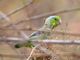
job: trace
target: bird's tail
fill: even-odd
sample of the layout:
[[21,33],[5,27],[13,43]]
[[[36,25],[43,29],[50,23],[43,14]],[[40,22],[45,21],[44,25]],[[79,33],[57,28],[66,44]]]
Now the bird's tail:
[[31,48],[34,47],[34,46],[31,41],[28,41],[24,43],[19,43],[15,44],[15,48],[27,47]]

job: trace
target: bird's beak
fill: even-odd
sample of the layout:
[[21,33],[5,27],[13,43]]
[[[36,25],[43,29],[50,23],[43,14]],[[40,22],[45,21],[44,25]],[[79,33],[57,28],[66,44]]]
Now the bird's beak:
[[62,22],[60,18],[59,23],[60,25]]

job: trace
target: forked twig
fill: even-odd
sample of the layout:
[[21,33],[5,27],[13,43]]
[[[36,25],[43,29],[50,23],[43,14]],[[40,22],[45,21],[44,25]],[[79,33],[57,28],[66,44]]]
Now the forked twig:
[[29,56],[26,60],[30,60],[31,56],[36,48],[40,45],[39,44],[35,46],[32,50]]

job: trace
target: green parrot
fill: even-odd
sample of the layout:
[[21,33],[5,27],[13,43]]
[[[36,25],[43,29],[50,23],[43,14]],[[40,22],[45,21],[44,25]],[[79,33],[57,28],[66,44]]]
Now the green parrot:
[[39,40],[48,39],[48,37],[50,34],[51,30],[52,30],[56,27],[61,24],[61,17],[59,16],[50,16],[47,18],[46,19],[43,26],[39,29],[38,30],[38,31],[33,32],[29,37],[28,41],[26,41],[16,44],[15,47],[18,48],[25,46],[26,47],[34,47],[33,42],[32,44],[31,40]]

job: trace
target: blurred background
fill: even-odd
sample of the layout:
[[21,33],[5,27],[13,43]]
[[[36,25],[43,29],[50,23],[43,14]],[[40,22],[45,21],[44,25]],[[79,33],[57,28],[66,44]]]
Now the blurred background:
[[[80,38],[80,0],[0,0],[0,12],[2,12],[8,17],[9,17],[11,22],[15,24],[17,29],[24,31],[27,35],[31,34],[32,32],[39,28],[43,25],[44,21],[48,16],[53,15],[57,15],[61,16],[62,22],[62,24],[56,28],[55,27],[54,31],[50,37],[51,39],[55,39],[60,40],[60,39],[67,40],[67,39],[74,40],[79,40]],[[30,48],[25,48],[25,47],[18,49],[13,48],[10,44],[11,43],[8,43],[0,42],[0,60],[26,60],[26,59],[28,56],[31,50]],[[48,45],[51,50],[60,57],[61,60],[80,60],[80,45],[59,45],[52,44]],[[20,34],[15,30],[10,28],[12,27],[12,26],[10,22],[6,22],[5,19],[0,19],[0,37],[5,37],[3,36],[10,37],[20,37]],[[48,60],[45,54],[40,53],[36,52],[38,53],[34,52],[37,53],[32,55],[34,57],[32,57],[33,59],[31,60],[37,60],[41,59],[41,60],[45,59],[43,60]]]

